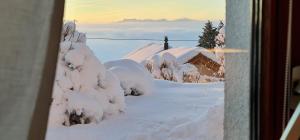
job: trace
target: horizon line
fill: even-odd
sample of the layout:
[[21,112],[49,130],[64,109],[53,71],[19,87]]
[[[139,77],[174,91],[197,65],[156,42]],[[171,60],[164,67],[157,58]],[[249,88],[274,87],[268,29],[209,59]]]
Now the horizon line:
[[200,22],[207,21],[213,21],[213,22],[217,21],[221,21],[225,23],[226,20],[224,19],[199,19],[187,18],[183,17],[183,18],[170,19],[166,18],[152,19],[147,19],[131,18],[125,18],[120,20],[107,22],[81,22],[75,19],[64,19],[64,21],[74,21],[79,23],[77,24],[85,24],[89,25],[98,24],[113,24],[118,23],[135,22],[172,22],[189,21],[196,21]]

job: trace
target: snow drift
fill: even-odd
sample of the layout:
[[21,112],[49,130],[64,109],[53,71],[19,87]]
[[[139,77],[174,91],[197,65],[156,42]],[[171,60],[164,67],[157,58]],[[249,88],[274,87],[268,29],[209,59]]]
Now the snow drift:
[[106,120],[97,125],[81,125],[69,128],[61,127],[63,128],[52,127],[48,129],[47,136],[47,140],[223,140],[224,98],[224,84],[221,82],[200,84],[184,83],[173,82],[164,80],[154,80],[154,85],[155,89],[151,95],[138,97],[130,96],[126,97],[127,108],[125,113]]
[[75,23],[71,22],[64,23],[62,34],[62,41],[60,44],[60,49],[54,85],[53,97],[53,101],[51,105],[49,119],[49,125],[59,126],[63,125],[68,126],[78,124],[97,123],[109,116],[123,112],[125,107],[125,103],[122,88],[121,89],[119,79],[111,72],[106,70],[105,66],[96,58],[91,50],[87,47],[85,42],[86,40],[85,34],[77,32]]
[[132,60],[126,59],[119,59],[121,60],[112,61],[105,63],[106,68],[107,68],[115,74],[120,79],[121,83],[121,87],[123,88],[125,96],[130,95],[138,96],[141,95],[146,95],[151,93],[153,89],[153,79],[147,70],[142,66],[136,62]]

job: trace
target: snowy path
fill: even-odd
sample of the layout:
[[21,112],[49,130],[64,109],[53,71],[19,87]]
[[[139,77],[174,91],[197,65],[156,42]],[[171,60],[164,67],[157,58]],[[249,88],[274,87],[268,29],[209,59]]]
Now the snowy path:
[[224,98],[223,83],[197,84],[182,84],[159,80],[154,80],[157,88],[155,92],[151,95],[134,97],[135,96],[130,96],[126,97],[126,101],[127,107],[126,112],[120,115],[107,119],[96,125],[78,125],[68,128],[64,127],[58,128],[48,128],[47,140],[204,140],[213,139],[215,140],[222,139],[223,133],[223,102]]

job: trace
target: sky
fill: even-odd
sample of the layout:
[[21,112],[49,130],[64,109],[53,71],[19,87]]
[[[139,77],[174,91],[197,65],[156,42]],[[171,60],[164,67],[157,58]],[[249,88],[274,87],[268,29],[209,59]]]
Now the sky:
[[186,18],[198,20],[224,20],[225,14],[225,0],[66,0],[64,20],[75,20],[80,23],[86,24],[109,23],[120,21],[124,19],[150,19],[154,20],[161,19],[173,20],[177,19]]

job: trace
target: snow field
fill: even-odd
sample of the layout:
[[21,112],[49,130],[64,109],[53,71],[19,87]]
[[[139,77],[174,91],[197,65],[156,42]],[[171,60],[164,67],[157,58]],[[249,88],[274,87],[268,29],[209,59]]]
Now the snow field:
[[[83,140],[97,140],[101,139],[114,140],[222,140],[223,136],[224,89],[224,85],[222,82],[201,84],[183,83],[178,82],[200,80],[196,78],[199,74],[195,66],[188,64],[181,64],[178,60],[176,56],[169,52],[159,53],[159,46],[153,51],[147,50],[153,54],[146,59],[142,58],[143,53],[132,53],[140,58],[141,64],[128,59],[124,59],[108,62],[103,64],[95,57],[93,53],[86,45],[86,40],[85,35],[76,31],[76,25],[72,22],[68,22],[63,26],[62,39],[58,61],[56,77],[54,84],[53,101],[51,105],[46,140]],[[167,79],[172,81],[158,80],[153,80],[156,76],[162,79]],[[134,96],[126,96],[126,101],[124,95],[136,95]],[[137,95],[147,95],[137,97]]]
[[101,139],[108,140],[223,140],[224,96],[224,85],[222,82],[214,83],[192,84],[194,83],[180,83],[162,80],[154,80],[154,89],[152,94],[145,96],[126,96],[126,102],[127,106],[126,113],[108,118],[99,124],[93,125],[77,125],[70,127],[53,127],[48,129],[47,140],[70,140],[68,139],[79,140],[83,139],[88,140],[97,140]]

